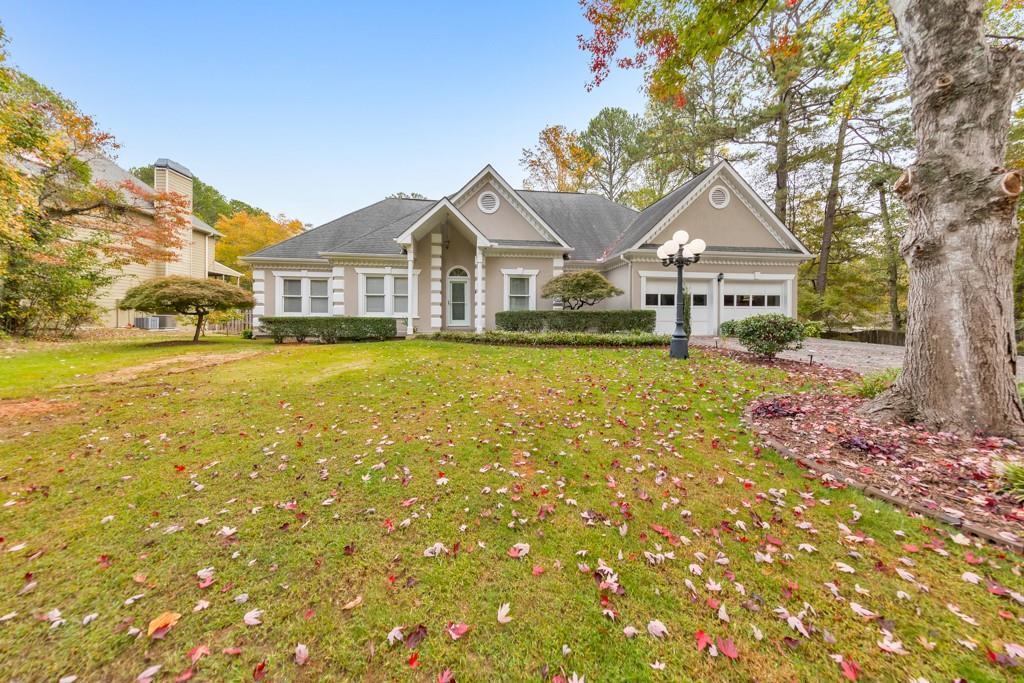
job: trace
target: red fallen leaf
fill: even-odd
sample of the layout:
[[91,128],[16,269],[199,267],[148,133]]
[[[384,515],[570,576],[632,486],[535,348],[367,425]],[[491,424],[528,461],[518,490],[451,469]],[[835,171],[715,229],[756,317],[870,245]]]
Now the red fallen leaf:
[[852,660],[844,658],[840,665],[841,671],[843,676],[852,681],[856,681],[860,672],[860,667]]
[[110,559],[108,555],[102,553],[98,559],[99,565],[104,569],[108,569],[111,565]]
[[307,620],[312,619],[315,614],[315,610],[311,608],[307,608],[303,614],[303,617]]
[[411,656],[409,657],[408,661],[408,665],[413,668],[417,667],[419,663],[419,657],[418,652],[413,652]]
[[233,656],[241,655],[242,650],[238,647],[230,647],[222,649],[222,654]]
[[186,467],[183,465],[176,465],[174,466],[176,471],[181,472],[185,471]]
[[543,567],[539,565],[535,565],[532,570],[532,575],[535,576],[540,576],[544,571]]
[[908,543],[902,545],[903,550],[908,553],[916,553],[920,551],[917,545]]
[[210,586],[214,583],[214,576],[210,575],[200,581],[198,585],[199,588],[202,589],[208,588]]
[[393,532],[395,527],[393,521],[389,518],[384,520],[383,526],[388,533]]
[[663,526],[651,523],[650,528],[668,540],[671,545],[676,546],[680,545],[680,541],[670,530]]
[[706,603],[710,609],[716,610],[720,607],[720,602],[715,598],[708,596]]
[[730,639],[720,637],[716,639],[716,644],[718,649],[722,654],[731,659],[736,660],[739,655],[734,642]]
[[698,651],[701,652],[706,648],[712,643],[711,639],[703,630],[699,630],[695,632],[695,636],[697,643]]
[[766,535],[766,542],[777,547],[781,547],[783,545],[783,541],[776,537],[770,535]]
[[256,665],[253,670],[253,680],[262,680],[266,675],[266,668],[267,664],[266,659]]
[[1014,614],[1007,611],[1001,610],[997,612],[1000,617],[1004,619],[1010,620],[1014,620],[1016,618]]
[[191,666],[183,671],[174,679],[176,683],[182,683],[191,679],[194,675],[194,670]]
[[983,563],[984,559],[980,557],[974,555],[970,551],[966,552],[964,559],[967,563],[971,565],[978,565]]
[[199,661],[204,656],[209,656],[211,653],[209,647],[204,644],[196,646],[189,650],[188,654],[193,664]]
[[450,669],[446,668],[438,674],[437,679],[439,683],[455,683],[456,680],[453,673]]
[[468,624],[462,623],[449,622],[446,627],[446,631],[453,641],[462,637],[470,628]]
[[750,490],[754,487],[753,486],[752,482],[746,481],[743,484],[743,488],[746,490]]

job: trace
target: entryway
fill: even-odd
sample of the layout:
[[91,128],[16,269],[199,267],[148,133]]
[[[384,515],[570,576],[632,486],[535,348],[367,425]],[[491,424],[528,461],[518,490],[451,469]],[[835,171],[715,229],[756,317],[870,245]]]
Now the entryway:
[[447,280],[447,327],[469,327],[469,322],[469,276],[467,271],[460,267],[450,269]]

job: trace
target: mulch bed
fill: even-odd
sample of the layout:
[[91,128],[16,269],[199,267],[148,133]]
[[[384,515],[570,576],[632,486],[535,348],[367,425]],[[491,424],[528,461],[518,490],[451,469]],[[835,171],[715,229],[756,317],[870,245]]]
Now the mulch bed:
[[1024,462],[1024,448],[1012,441],[991,437],[963,438],[951,433],[931,432],[915,425],[875,423],[857,414],[865,400],[857,397],[814,393],[769,398],[752,404],[745,415],[749,425],[768,445],[817,472],[830,487],[850,485],[913,511],[949,523],[975,535],[1024,553],[1024,507],[1000,490],[999,464]]

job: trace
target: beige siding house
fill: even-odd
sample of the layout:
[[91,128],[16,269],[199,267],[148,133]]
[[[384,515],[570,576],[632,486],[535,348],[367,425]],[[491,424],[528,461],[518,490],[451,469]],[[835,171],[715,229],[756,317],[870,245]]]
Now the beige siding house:
[[[130,288],[146,280],[167,275],[180,275],[197,278],[214,277],[224,279],[238,279],[242,274],[215,261],[216,245],[222,234],[193,214],[184,236],[184,246],[175,250],[171,260],[127,265],[120,270],[114,283],[100,294],[96,301],[102,310],[100,324],[105,327],[123,327],[140,324],[170,328],[176,325],[174,316],[149,316],[133,311],[119,311],[117,305]],[[193,179],[191,172],[182,165],[168,159],[158,159],[154,165],[154,187],[150,187],[117,165],[107,157],[98,155],[86,160],[92,171],[93,181],[115,187],[128,181],[148,193],[176,192],[186,198],[190,212],[192,207]],[[133,197],[131,201],[135,209],[133,220],[152,221],[154,208],[151,202]]]
[[558,304],[539,295],[545,282],[566,271],[596,269],[625,292],[598,305],[603,309],[655,309],[658,331],[671,333],[675,314],[675,269],[663,267],[654,250],[680,227],[709,244],[699,263],[686,269],[685,279],[692,306],[693,334],[716,335],[721,322],[767,312],[796,315],[796,268],[811,255],[729,163],[723,161],[701,173],[640,213],[594,194],[515,190],[489,165],[455,193],[438,200],[386,199],[243,258],[254,267],[255,316],[330,315],[394,317],[405,334],[449,330],[492,330],[498,311],[553,309]]

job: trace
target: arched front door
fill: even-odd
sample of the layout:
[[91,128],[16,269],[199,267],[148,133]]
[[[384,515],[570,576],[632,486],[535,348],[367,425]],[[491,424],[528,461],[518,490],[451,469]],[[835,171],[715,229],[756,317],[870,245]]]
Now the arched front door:
[[467,271],[459,266],[449,270],[447,289],[447,325],[453,327],[464,327],[469,325],[469,276]]

